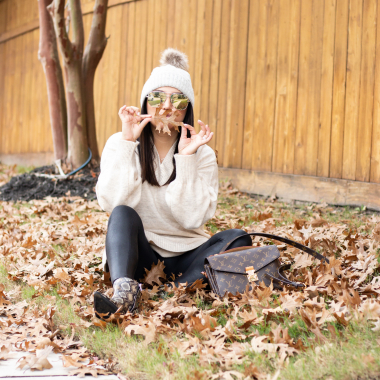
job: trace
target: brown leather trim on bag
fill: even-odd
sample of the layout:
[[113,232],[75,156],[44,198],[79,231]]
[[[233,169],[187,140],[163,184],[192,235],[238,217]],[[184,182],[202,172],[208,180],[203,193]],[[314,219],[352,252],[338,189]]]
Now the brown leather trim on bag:
[[[329,260],[324,256],[320,254],[314,250],[310,248],[292,240],[275,235],[263,233],[258,233],[255,232],[251,233],[247,233],[247,235],[253,236],[257,236],[266,237],[271,239],[280,241],[287,244],[299,249],[305,252],[322,261],[322,262],[325,261],[329,264]],[[236,240],[242,237],[243,235],[237,237],[233,239],[224,246],[220,253],[224,253],[230,244]]]
[[252,249],[252,246],[241,246],[243,247],[239,247],[224,251],[220,252],[222,253],[226,253],[235,252],[248,249]]

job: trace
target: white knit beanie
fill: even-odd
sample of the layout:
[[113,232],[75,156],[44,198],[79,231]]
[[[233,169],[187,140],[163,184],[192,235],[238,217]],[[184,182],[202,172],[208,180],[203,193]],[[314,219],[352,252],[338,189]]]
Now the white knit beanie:
[[188,71],[188,60],[185,54],[175,49],[169,48],[162,52],[160,62],[161,66],[154,68],[149,78],[144,85],[142,90],[140,102],[142,107],[146,96],[152,91],[160,87],[168,86],[176,88],[188,97],[193,107],[194,107],[194,92],[192,86],[190,75]]

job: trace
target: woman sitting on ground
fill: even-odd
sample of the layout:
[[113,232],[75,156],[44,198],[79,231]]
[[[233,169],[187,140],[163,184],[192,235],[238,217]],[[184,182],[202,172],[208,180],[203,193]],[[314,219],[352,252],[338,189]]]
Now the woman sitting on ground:
[[[193,119],[194,95],[186,55],[174,49],[167,49],[162,54],[161,65],[153,70],[141,93],[141,111],[136,107],[121,106],[119,113],[122,124],[122,131],[111,136],[106,143],[101,159],[101,171],[96,188],[97,198],[102,209],[111,213],[108,224],[105,254],[106,258],[105,269],[109,269],[114,292],[111,300],[97,291],[94,296],[95,312],[109,315],[119,309],[123,313],[136,309],[140,293],[139,280],[144,277],[145,268],[149,269],[160,260],[164,262],[166,276],[176,275],[175,284],[184,283],[190,285],[198,279],[207,281],[203,274],[205,258],[219,252],[226,243],[241,235],[229,248],[252,245],[251,239],[243,230],[233,229],[220,232],[211,237],[203,230],[203,224],[213,217],[217,206],[218,186],[218,168],[215,153],[207,144],[214,137],[209,127],[199,120],[200,132],[196,133]],[[169,125],[171,134],[161,133],[156,128],[160,121],[154,118],[158,106],[163,108],[167,117],[177,111],[176,122],[185,122],[179,133],[174,126]],[[201,99],[207,103],[209,99]]]

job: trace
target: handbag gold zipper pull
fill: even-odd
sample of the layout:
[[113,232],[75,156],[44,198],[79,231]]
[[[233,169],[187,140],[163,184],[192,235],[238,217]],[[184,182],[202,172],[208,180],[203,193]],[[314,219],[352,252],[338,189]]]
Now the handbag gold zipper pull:
[[251,282],[258,281],[258,277],[255,271],[253,266],[248,266],[250,267],[246,267],[245,270],[247,273],[248,277],[248,281]]

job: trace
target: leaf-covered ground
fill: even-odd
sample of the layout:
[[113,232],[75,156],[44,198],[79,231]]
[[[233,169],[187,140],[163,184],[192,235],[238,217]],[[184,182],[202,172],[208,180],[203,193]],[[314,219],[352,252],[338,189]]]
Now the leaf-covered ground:
[[[96,288],[110,295],[112,291],[101,270],[101,257],[104,246],[108,214],[101,211],[96,201],[88,201],[78,197],[56,198],[27,202],[0,202],[0,314],[7,318],[0,318],[0,360],[6,360],[11,350],[26,351],[26,357],[19,365],[42,370],[48,366],[44,358],[51,349],[61,353],[64,364],[73,369],[73,374],[115,372],[131,379],[362,379],[377,378],[380,372],[380,276],[380,214],[359,208],[336,208],[323,204],[285,204],[274,199],[262,200],[240,193],[225,181],[221,186],[217,215],[205,226],[211,234],[229,228],[241,228],[247,231],[263,231],[294,239],[315,249],[329,257],[331,264],[322,264],[291,247],[278,244],[282,263],[293,263],[289,277],[306,285],[300,290],[286,288],[283,292],[260,286],[237,296],[227,295],[221,300],[198,283],[191,287],[159,290],[159,276],[150,274],[147,279],[153,286],[147,285],[143,293],[142,311],[134,315],[117,316],[108,323],[96,319],[93,314],[92,295]],[[14,168],[0,167],[0,181],[5,181],[18,172]],[[257,246],[274,243],[257,237],[253,242]]]

